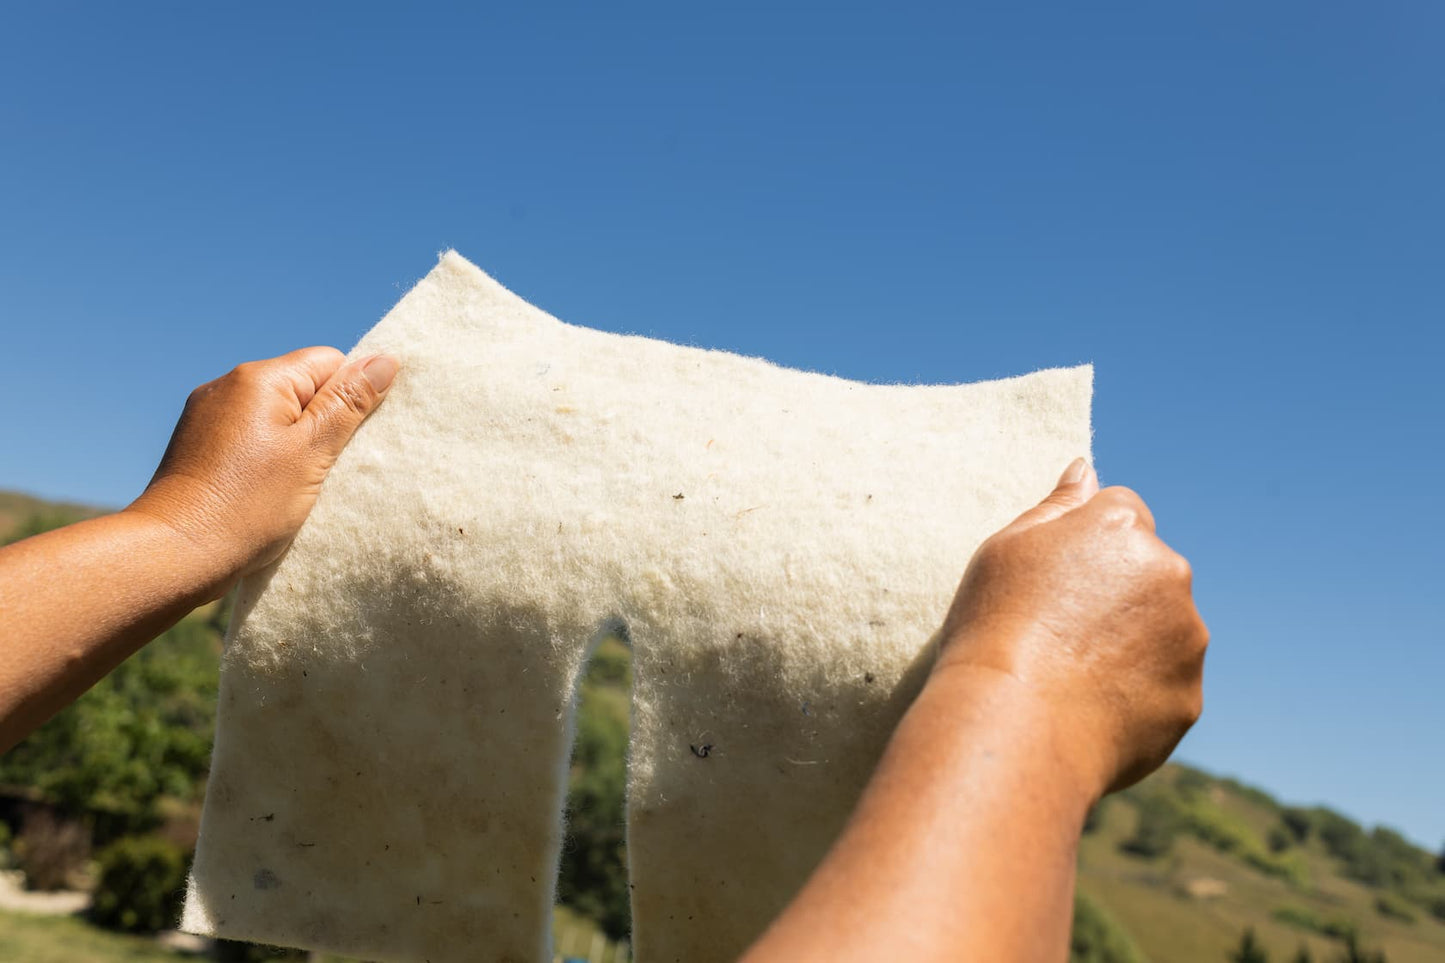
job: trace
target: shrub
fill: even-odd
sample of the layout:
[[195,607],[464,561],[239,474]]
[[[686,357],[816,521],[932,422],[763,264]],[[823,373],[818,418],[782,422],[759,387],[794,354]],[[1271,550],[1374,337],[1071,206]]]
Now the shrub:
[[1281,812],[1281,821],[1283,828],[1289,832],[1299,844],[1307,841],[1314,826],[1314,820],[1309,810],[1295,807],[1290,807]]
[[1269,956],[1259,943],[1252,927],[1247,927],[1242,933],[1239,945],[1229,954],[1228,959],[1233,963],[1269,963]]
[[1184,767],[1182,767],[1174,783],[1175,790],[1182,796],[1190,797],[1204,794],[1212,784],[1209,777],[1201,771]]
[[1320,918],[1310,910],[1293,906],[1281,906],[1272,913],[1273,918],[1280,922],[1297,928],[1314,932],[1322,932],[1322,924]]
[[1388,894],[1380,894],[1375,901],[1375,909],[1381,916],[1407,923],[1415,923],[1417,919],[1415,912],[1402,900]]
[[152,933],[173,926],[178,918],[185,885],[187,854],[173,844],[158,836],[122,838],[103,850],[98,859],[100,874],[91,911],[92,920],[100,926],[121,931]]
[[1220,784],[1234,794],[1258,806],[1271,810],[1278,809],[1280,804],[1275,798],[1259,788],[1245,784],[1232,777],[1225,777],[1218,780]]
[[58,816],[47,810],[36,810],[27,815],[12,849],[16,865],[24,874],[27,888],[40,891],[52,891],[66,888],[72,876],[85,867],[90,855],[90,834],[82,824]]
[[1366,835],[1359,825],[1346,817],[1325,808],[1318,808],[1313,813],[1315,830],[1326,849],[1331,855],[1348,863],[1358,856],[1366,844]]
[[1280,879],[1297,887],[1303,887],[1308,881],[1308,872],[1305,863],[1298,852],[1289,852],[1281,854],[1271,854],[1252,848],[1243,853],[1242,858],[1245,863],[1263,873]]
[[1142,956],[1124,930],[1096,903],[1081,893],[1075,896],[1075,905],[1070,947],[1069,963],[1142,963]]
[[1155,794],[1142,797],[1138,804],[1138,820],[1134,834],[1119,845],[1122,850],[1133,855],[1151,859],[1165,855],[1172,847],[1182,824],[1177,806],[1162,795]]
[[1338,959],[1338,963],[1388,963],[1384,951],[1370,951],[1361,947],[1356,936],[1352,935],[1345,939],[1346,946],[1345,951]]
[[1440,897],[1431,902],[1430,907],[1431,914],[1441,921],[1445,923],[1445,897]]
[[1292,906],[1282,906],[1273,911],[1273,918],[1279,922],[1333,939],[1345,941],[1357,938],[1357,927],[1352,921],[1338,918],[1321,918],[1309,909]]

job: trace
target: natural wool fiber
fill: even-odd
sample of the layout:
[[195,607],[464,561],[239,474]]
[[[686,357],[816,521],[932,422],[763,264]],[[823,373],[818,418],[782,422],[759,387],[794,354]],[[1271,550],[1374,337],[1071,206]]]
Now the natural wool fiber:
[[193,932],[398,961],[547,961],[576,684],[593,644],[613,631],[631,639],[635,668],[628,816],[636,954],[643,962],[732,960],[788,902],[833,841],[933,658],[932,643],[964,567],[979,542],[1048,492],[1068,461],[1089,451],[1091,368],[1048,370],[1013,379],[959,386],[875,386],[777,367],[763,361],[567,325],[530,306],[452,251],[359,343],[353,356],[386,351],[403,362],[389,396],[341,455],[292,549],[273,567],[243,582],[222,668],[217,741],[183,927]]

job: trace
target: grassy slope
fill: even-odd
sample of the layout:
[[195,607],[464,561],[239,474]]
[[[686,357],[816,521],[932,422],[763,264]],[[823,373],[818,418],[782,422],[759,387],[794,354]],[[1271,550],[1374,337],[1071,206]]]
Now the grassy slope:
[[114,934],[93,927],[78,918],[33,916],[0,911],[0,958],[11,963],[174,963],[179,960],[194,959],[162,948],[152,939]]
[[[1242,929],[1252,925],[1274,960],[1288,960],[1301,944],[1307,945],[1316,961],[1331,961],[1339,951],[1339,944],[1274,919],[1274,911],[1285,906],[1308,910],[1320,918],[1352,919],[1359,927],[1365,945],[1385,950],[1391,963],[1438,963],[1445,958],[1445,925],[1420,909],[1413,924],[1382,917],[1373,907],[1378,892],[1343,877],[1335,860],[1313,839],[1301,848],[1309,871],[1309,882],[1301,888],[1264,874],[1192,838],[1181,836],[1170,853],[1156,860],[1144,860],[1122,853],[1118,844],[1132,833],[1137,811],[1128,799],[1116,799],[1105,808],[1099,830],[1084,839],[1080,862],[1080,887],[1108,910],[1154,963],[1220,963],[1237,943]],[[1245,797],[1215,781],[1209,791],[1210,800],[1262,836],[1278,821],[1278,808]],[[1184,893],[1184,886],[1199,879],[1219,880],[1228,888],[1223,897],[1195,900]],[[1173,767],[1154,779],[1167,780],[1179,770]]]
[[[47,917],[0,911],[0,959],[8,963],[176,963],[183,960],[196,961],[196,956],[166,949],[150,938],[117,934],[93,927],[78,917]],[[560,907],[554,918],[554,930],[559,936],[559,949],[585,957],[592,944],[595,926]],[[345,958],[320,953],[315,963],[357,963]],[[603,958],[612,960],[614,951],[612,944],[606,943]]]

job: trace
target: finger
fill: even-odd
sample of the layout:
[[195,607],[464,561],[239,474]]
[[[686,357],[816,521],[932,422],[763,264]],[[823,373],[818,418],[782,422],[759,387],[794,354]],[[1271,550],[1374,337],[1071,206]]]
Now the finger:
[[1142,498],[1134,490],[1121,486],[1112,486],[1100,492],[1097,500],[1102,508],[1120,512],[1124,515],[1132,516],[1131,521],[1151,533],[1156,532],[1156,522],[1152,512]]
[[332,377],[345,361],[345,355],[336,348],[327,346],[315,346],[296,350],[273,359],[269,363],[284,380],[284,384],[293,389],[298,405],[297,414],[306,407],[323,385]]
[[1013,530],[1028,528],[1053,520],[1082,505],[1099,491],[1097,474],[1085,458],[1078,458],[1066,468],[1052,492],[1038,505],[1024,513],[1008,527]]
[[304,410],[301,421],[308,423],[319,446],[333,458],[338,456],[357,428],[384,398],[399,367],[399,361],[387,355],[375,355],[344,364],[319,388]]

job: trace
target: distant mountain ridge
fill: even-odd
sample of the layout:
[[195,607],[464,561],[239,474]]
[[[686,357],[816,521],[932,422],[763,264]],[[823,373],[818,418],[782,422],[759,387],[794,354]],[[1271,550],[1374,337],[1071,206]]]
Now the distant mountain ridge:
[[0,491],[0,545],[12,540],[14,536],[22,532],[28,536],[55,526],[54,522],[62,524],[106,513],[111,510],[76,503],[58,502],[19,492],[9,491]]

